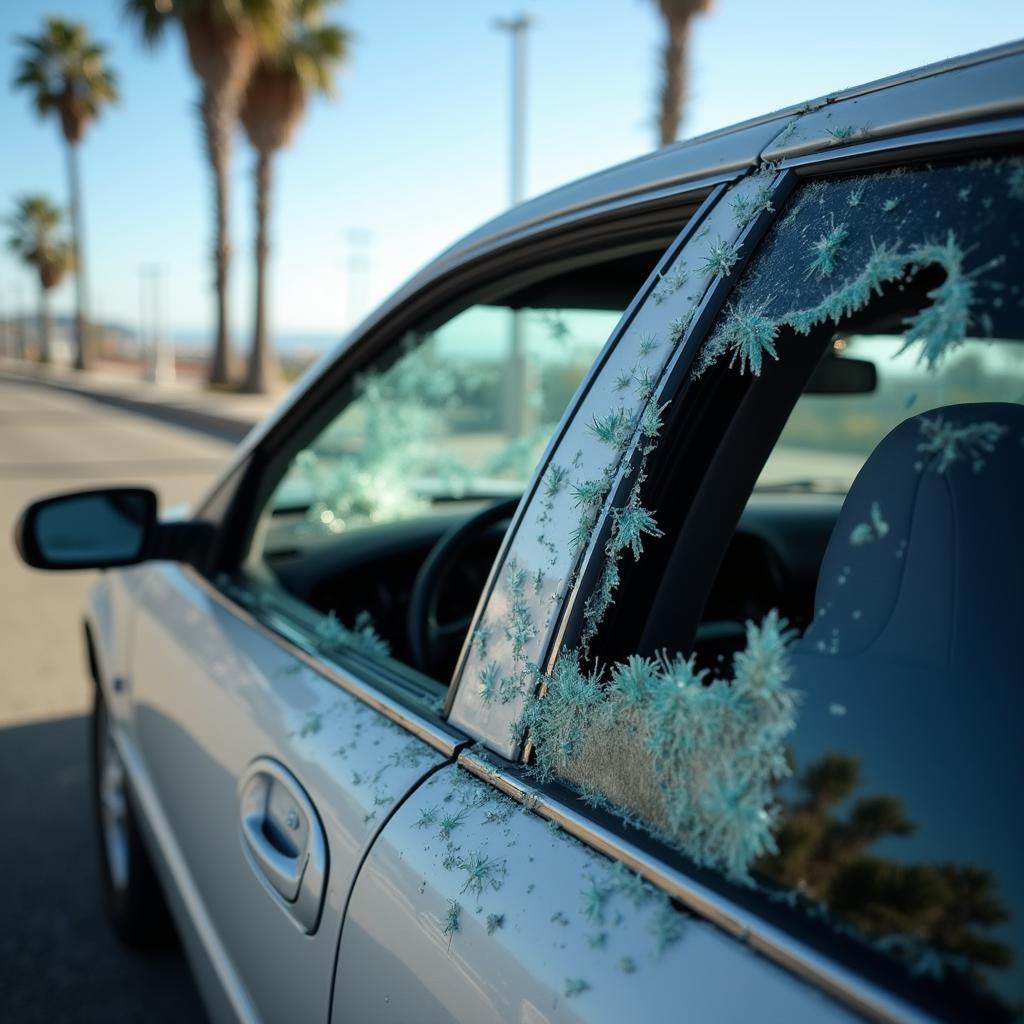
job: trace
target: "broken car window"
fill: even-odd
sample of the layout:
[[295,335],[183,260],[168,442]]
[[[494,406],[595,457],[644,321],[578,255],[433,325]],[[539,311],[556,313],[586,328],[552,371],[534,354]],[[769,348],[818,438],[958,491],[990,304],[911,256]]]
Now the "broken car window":
[[[570,782],[585,798],[653,834],[700,866],[893,965],[910,985],[936,992],[938,1004],[1010,1017],[1024,997],[1024,836],[1014,809],[1024,777],[1019,741],[1022,671],[1014,640],[1024,613],[1024,535],[1018,526],[1024,493],[1024,162],[992,159],[806,183],[798,188],[743,273],[695,361],[691,382],[726,371],[773,386],[775,368],[812,354],[802,392],[748,502],[734,540],[763,549],[770,579],[756,601],[745,592],[756,565],[728,553],[708,606],[719,610],[699,626],[695,645],[646,651],[609,667],[593,660],[587,641],[597,635],[619,580],[614,559],[635,560],[662,531],[658,509],[644,504],[642,487],[616,513],[616,532],[630,535],[613,551],[590,602],[581,646],[563,653],[516,725],[533,739],[536,773]],[[740,254],[722,245],[717,272],[729,276]],[[558,480],[586,500],[588,480]],[[528,631],[511,600],[509,630]],[[644,434],[640,422],[607,427]],[[664,442],[649,428],[650,449]]]

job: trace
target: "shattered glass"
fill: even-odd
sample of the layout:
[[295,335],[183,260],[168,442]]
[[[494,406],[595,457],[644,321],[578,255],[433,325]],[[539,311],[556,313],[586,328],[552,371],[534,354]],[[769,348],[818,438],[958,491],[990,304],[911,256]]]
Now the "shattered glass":
[[427,514],[439,501],[510,496],[521,491],[563,410],[619,314],[601,310],[512,310],[474,305],[431,333],[408,335],[398,352],[357,376],[352,400],[312,443],[297,455],[270,503],[279,513],[302,509],[301,530],[339,534],[354,528]]
[[[804,638],[796,641],[777,608],[746,628],[746,641],[727,668],[710,672],[685,653],[666,652],[605,667],[591,661],[587,647],[614,597],[618,551],[641,557],[643,536],[660,536],[656,510],[645,507],[641,482],[614,518],[605,571],[588,601],[582,646],[562,652],[551,672],[532,671],[537,690],[512,728],[533,741],[536,773],[573,784],[582,798],[655,835],[697,863],[899,965],[916,984],[933,983],[951,1005],[1009,1018],[1022,1006],[1022,975],[1013,955],[1024,949],[1024,845],[1017,813],[1007,812],[1024,780],[1014,735],[1021,719],[1020,669],[1007,669],[1005,634],[976,666],[987,691],[1004,705],[979,711],[954,660],[915,663],[912,644],[895,635],[891,654],[857,668],[888,597],[872,590],[872,579],[909,579],[923,561],[941,564],[947,550],[922,551],[895,492],[860,493],[832,540],[818,589],[866,598],[821,606]],[[759,247],[697,355],[691,381],[724,364],[734,373],[758,377],[793,349],[833,331],[829,356],[873,362],[880,382],[861,395],[801,398],[759,485],[779,492],[843,494],[888,430],[906,440],[902,488],[940,502],[946,485],[969,495],[972,479],[987,487],[1024,479],[1024,417],[999,412],[1024,401],[1024,280],[1022,164],[1018,159],[987,159],[803,184]],[[1021,610],[1024,579],[1017,565],[1016,586],[993,594],[971,591],[978,608],[1004,606],[993,619],[1006,622]],[[569,489],[593,523],[607,489],[568,474],[548,486]],[[741,254],[736,240],[711,236],[702,270],[728,276]],[[613,447],[638,424],[617,422],[615,406],[591,420],[594,436]],[[730,202],[738,224],[771,199],[748,189]],[[998,499],[991,530],[1017,536],[1006,523],[1020,515]],[[928,764],[957,750],[959,735],[973,752],[971,765]],[[947,623],[938,621],[926,647],[942,651]],[[862,335],[837,335],[856,316]],[[650,430],[648,455],[660,444],[659,429]],[[991,403],[984,418],[965,403]],[[885,311],[882,326],[869,324],[874,310]]]

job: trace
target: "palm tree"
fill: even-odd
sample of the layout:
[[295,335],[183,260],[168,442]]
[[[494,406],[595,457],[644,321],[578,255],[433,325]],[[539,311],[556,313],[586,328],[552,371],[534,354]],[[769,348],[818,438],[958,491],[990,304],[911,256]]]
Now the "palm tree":
[[31,94],[37,112],[44,117],[52,113],[58,115],[66,146],[70,195],[72,259],[76,268],[76,368],[85,369],[90,365],[92,352],[88,336],[88,293],[84,253],[84,231],[77,147],[91,121],[97,117],[104,105],[116,102],[118,98],[115,75],[105,64],[106,48],[90,41],[86,26],[51,17],[40,36],[23,36],[18,39],[24,51],[13,84]]
[[214,259],[217,311],[216,339],[209,379],[214,384],[228,384],[230,377],[230,342],[227,287],[231,252],[228,222],[229,196],[229,174],[232,135],[249,78],[263,46],[272,45],[284,22],[285,0],[124,0],[125,13],[139,24],[144,41],[151,46],[160,40],[169,22],[177,20],[183,32],[190,63],[201,84],[200,110],[207,153],[214,175],[215,222]]
[[242,124],[257,155],[255,170],[256,208],[256,286],[254,331],[247,376],[242,389],[262,394],[272,389],[279,376],[279,369],[270,348],[267,327],[267,287],[266,276],[269,247],[267,228],[271,179],[271,162],[274,152],[290,144],[304,112],[308,95],[316,90],[330,97],[333,93],[333,73],[346,56],[348,35],[341,27],[322,25],[323,12],[334,0],[296,0],[293,19],[277,47],[261,57],[250,79],[241,111]]
[[658,122],[660,145],[668,145],[676,140],[678,130],[684,111],[686,99],[687,54],[691,24],[694,16],[710,11],[713,0],[656,0],[667,30],[663,54],[663,77],[660,100],[660,109]]
[[8,221],[11,232],[8,238],[8,248],[37,272],[40,285],[39,330],[40,344],[40,361],[45,363],[51,360],[48,294],[75,265],[73,242],[53,236],[63,219],[60,210],[43,195],[26,195],[17,200],[15,213]]

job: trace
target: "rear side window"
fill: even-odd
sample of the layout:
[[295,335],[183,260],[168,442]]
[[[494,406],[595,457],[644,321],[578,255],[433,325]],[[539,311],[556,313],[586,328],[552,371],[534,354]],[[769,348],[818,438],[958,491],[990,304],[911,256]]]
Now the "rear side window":
[[945,1014],[1012,1018],[1024,1003],[1024,834],[1017,809],[1024,778],[1020,741],[1024,676],[1017,637],[1024,614],[1024,230],[1024,161],[1002,158],[809,183],[799,186],[748,264],[669,408],[659,441],[642,454],[628,505],[616,511],[579,644],[564,654],[523,717],[535,748],[535,771],[570,782],[586,799],[643,826],[729,892]]
[[[821,365],[859,359],[875,370],[875,384],[866,394],[802,395],[760,477],[797,489],[846,495],[817,572],[812,624],[790,648],[797,724],[784,743],[789,767],[776,789],[774,846],[751,865],[754,876],[798,894],[808,911],[905,965],[911,977],[987,1014],[1016,1015],[1024,995],[1020,959],[1024,949],[1024,830],[1013,808],[1024,777],[1019,735],[1024,716],[1023,669],[1014,635],[1024,613],[1024,547],[1018,521],[1024,498],[1024,251],[1024,164],[1010,160],[881,175],[804,189],[737,290],[733,308],[769,316],[786,305],[815,312],[792,317],[796,335],[779,344],[780,363],[813,317],[851,313],[861,325],[856,332],[832,334]],[[770,275],[804,265],[797,303],[774,295]]]

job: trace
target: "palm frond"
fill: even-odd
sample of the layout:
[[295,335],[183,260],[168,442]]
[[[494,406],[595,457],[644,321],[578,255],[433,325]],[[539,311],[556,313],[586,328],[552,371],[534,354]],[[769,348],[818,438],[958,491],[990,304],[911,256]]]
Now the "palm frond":
[[[85,25],[49,17],[40,36],[21,36],[16,41],[23,51],[12,83],[14,88],[28,92],[37,112],[43,116],[55,111],[60,112],[70,141],[77,141],[87,121],[97,116],[103,105],[118,100],[115,76],[106,66],[106,48],[90,40]],[[73,124],[75,130],[69,135],[69,124]]]
[[336,26],[326,26],[305,32],[289,46],[284,57],[284,63],[291,65],[307,91],[319,91],[330,97],[334,94],[334,72],[347,56],[348,33]]
[[22,195],[16,199],[14,212],[6,221],[10,233],[7,239],[7,248],[27,264],[40,268],[45,261],[50,266],[66,269],[63,250],[70,247],[66,240],[53,238],[53,233],[62,222],[62,212],[44,194]]
[[168,0],[124,0],[122,11],[123,18],[137,25],[146,46],[155,46],[161,39],[167,25],[176,16],[172,13],[174,5]]

